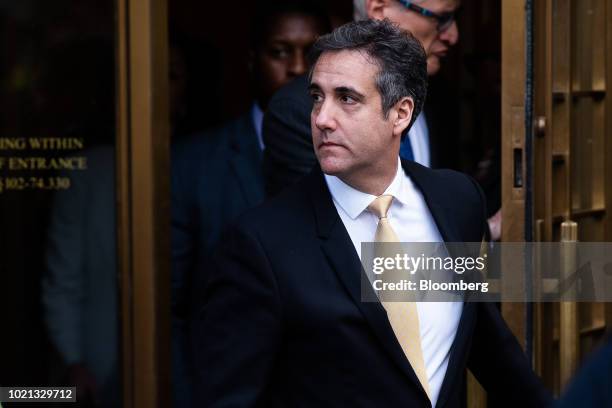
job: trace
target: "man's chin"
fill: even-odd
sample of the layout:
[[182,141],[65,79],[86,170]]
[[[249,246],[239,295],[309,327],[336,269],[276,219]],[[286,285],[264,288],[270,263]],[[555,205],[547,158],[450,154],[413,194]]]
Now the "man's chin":
[[332,176],[337,176],[341,174],[343,170],[343,166],[339,163],[335,162],[332,160],[321,160],[320,162],[320,166],[323,173]]
[[324,174],[332,176],[337,176],[341,173],[340,172],[337,168],[331,167],[325,167],[321,166],[321,169]]
[[434,55],[432,55],[428,57],[427,62],[427,72],[428,76],[432,76],[436,75],[439,71],[441,67],[441,65],[440,58]]

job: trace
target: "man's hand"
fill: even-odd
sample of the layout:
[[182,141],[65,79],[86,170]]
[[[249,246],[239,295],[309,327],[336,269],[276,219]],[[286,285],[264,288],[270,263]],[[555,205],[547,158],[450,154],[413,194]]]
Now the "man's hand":
[[499,209],[494,215],[487,220],[489,227],[491,235],[491,241],[496,241],[500,240],[501,236],[501,228],[502,222],[501,209]]

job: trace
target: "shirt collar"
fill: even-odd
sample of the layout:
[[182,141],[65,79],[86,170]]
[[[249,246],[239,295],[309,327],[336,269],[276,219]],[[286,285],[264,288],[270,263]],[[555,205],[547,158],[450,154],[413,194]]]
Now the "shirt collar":
[[264,149],[264,144],[262,134],[263,112],[256,102],[254,102],[251,111],[251,115],[256,133],[259,145],[262,150]]
[[[333,199],[349,216],[353,220],[357,218],[377,196],[362,192],[345,183],[338,177],[325,174],[324,176]],[[401,204],[405,204],[407,199],[405,192],[406,190],[404,181],[405,179],[399,158],[396,175],[391,183],[387,188],[383,194],[391,195]]]

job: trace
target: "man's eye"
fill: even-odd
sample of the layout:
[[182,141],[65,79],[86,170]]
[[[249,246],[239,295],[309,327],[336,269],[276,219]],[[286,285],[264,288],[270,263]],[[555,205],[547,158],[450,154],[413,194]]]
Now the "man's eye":
[[320,94],[313,94],[315,93],[311,94],[311,97],[314,103],[316,103],[321,102],[323,98],[322,97]]
[[344,95],[340,97],[341,102],[347,104],[354,104],[358,101],[352,97],[347,95]]
[[283,59],[288,57],[289,56],[289,52],[286,48],[282,47],[273,47],[269,50],[271,56],[276,59]]

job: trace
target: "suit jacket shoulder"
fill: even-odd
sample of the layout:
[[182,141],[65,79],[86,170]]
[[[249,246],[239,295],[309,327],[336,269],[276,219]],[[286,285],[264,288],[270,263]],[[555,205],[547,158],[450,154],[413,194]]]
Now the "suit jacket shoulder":
[[445,169],[434,170],[411,161],[402,161],[403,168],[421,191],[439,227],[441,222],[440,217],[448,220],[443,222],[452,226],[453,235],[445,236],[442,230],[444,240],[448,242],[480,242],[487,232],[486,215],[486,201],[483,193],[477,182],[467,175],[453,170]]
[[257,143],[257,135],[249,113],[247,113],[239,117],[215,128],[193,134],[184,139],[177,142],[172,145],[172,161],[173,169],[180,170],[185,170],[185,167],[200,165],[204,163],[208,163],[220,154],[227,154],[233,148],[251,147]]
[[269,194],[275,194],[281,191],[286,187],[296,183],[299,179],[308,174],[317,163],[312,144],[310,124],[310,114],[312,107],[312,101],[307,91],[308,79],[306,75],[302,75],[280,89],[274,96],[270,102],[263,123],[263,136],[266,147],[264,154],[263,164],[266,189]]
[[[486,207],[483,194],[476,182],[465,174],[451,170],[433,170],[411,161],[401,161],[405,171],[421,192],[445,241],[450,242],[480,242],[485,232],[486,223],[485,212]],[[277,196],[243,214],[235,223],[241,229],[255,231],[264,231],[264,235],[274,231],[273,225],[281,225],[286,229],[295,229],[296,223],[303,229],[311,229],[318,225],[319,229],[331,228],[332,224],[340,220],[337,214],[320,168],[317,166],[309,175]],[[321,215],[330,213],[334,215],[321,219]]]
[[214,129],[208,131],[195,134],[185,140],[177,142],[172,148],[172,191],[175,198],[201,194],[210,195],[223,190],[228,180],[238,179],[249,201],[259,201],[263,196],[263,183],[261,173],[261,149],[258,143],[257,135],[249,112],[236,119]]

